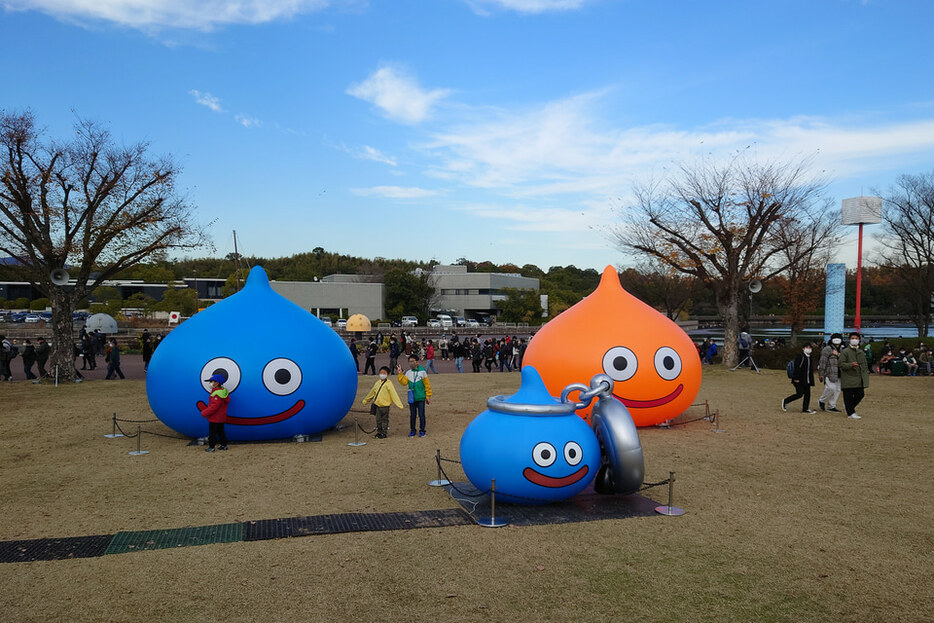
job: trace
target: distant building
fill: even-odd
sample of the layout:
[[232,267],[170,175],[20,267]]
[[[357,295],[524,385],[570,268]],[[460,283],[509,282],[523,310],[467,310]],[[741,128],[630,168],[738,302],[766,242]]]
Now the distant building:
[[437,289],[438,295],[436,306],[439,311],[454,311],[456,315],[479,319],[486,316],[494,319],[498,313],[496,302],[505,300],[504,288],[510,288],[539,291],[540,283],[538,278],[524,277],[517,273],[468,272],[465,265],[436,265],[430,275],[430,283]]

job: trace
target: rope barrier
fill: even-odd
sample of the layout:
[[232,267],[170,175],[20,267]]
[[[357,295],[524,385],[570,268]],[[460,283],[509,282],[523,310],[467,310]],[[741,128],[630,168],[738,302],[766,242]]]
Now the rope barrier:
[[[436,461],[440,473],[444,479],[449,481],[449,486],[455,491],[461,495],[469,497],[477,497],[490,494],[492,490],[491,487],[478,493],[469,493],[462,490],[457,487],[453,480],[449,477],[441,466],[441,461],[452,463],[461,464],[461,462],[455,460],[442,458],[439,453],[436,457]],[[672,483],[674,478],[670,477],[667,479],[652,483],[643,482],[641,487],[636,491],[641,492],[656,487]],[[529,501],[549,503],[556,500],[530,497],[513,494],[509,494],[510,497]]]

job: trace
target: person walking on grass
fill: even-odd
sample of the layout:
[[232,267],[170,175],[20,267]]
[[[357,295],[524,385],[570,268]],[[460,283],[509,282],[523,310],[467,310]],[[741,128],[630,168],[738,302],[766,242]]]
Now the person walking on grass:
[[362,400],[364,405],[372,401],[373,405],[370,411],[376,416],[376,427],[377,431],[375,437],[379,439],[385,439],[388,434],[389,415],[390,407],[393,403],[402,410],[403,405],[395,389],[393,382],[389,380],[390,368],[383,365],[379,370],[379,380],[375,382],[374,386]]
[[860,348],[860,333],[852,332],[849,337],[849,347],[842,350],[838,358],[840,379],[846,414],[848,418],[856,420],[862,418],[854,411],[865,395],[865,390],[869,384],[869,367],[866,355]]
[[824,383],[824,389],[819,398],[819,407],[821,411],[840,412],[836,407],[841,390],[838,372],[838,360],[839,354],[843,347],[842,342],[842,335],[835,333],[821,351],[818,367],[818,379]]
[[430,403],[432,392],[428,374],[423,367],[418,364],[418,358],[412,354],[408,359],[410,369],[403,373],[401,366],[397,366],[398,377],[400,384],[408,387],[408,400],[410,411],[410,430],[409,437],[414,437],[416,433],[416,414],[419,422],[418,437],[424,437],[426,433],[426,423],[425,406]]
[[228,391],[223,385],[226,380],[222,374],[215,374],[204,382],[210,383],[211,390],[209,402],[201,411],[201,415],[209,421],[209,434],[208,439],[209,447],[204,450],[208,452],[214,452],[216,443],[220,443],[219,450],[228,450],[225,426],[227,411],[230,400],[230,395]]
[[810,393],[810,387],[814,385],[814,375],[811,363],[812,343],[807,343],[803,346],[801,354],[797,355],[794,361],[793,373],[791,381],[795,389],[795,393],[783,399],[781,405],[782,411],[787,411],[787,405],[799,398],[803,398],[802,409],[802,413],[814,414],[816,411],[809,409]]

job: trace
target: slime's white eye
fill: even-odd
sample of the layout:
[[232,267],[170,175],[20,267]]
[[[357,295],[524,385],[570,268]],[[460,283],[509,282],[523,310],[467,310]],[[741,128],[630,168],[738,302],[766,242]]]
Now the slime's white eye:
[[577,442],[569,441],[564,448],[564,458],[569,465],[574,466],[580,463],[582,459],[582,451],[581,447]]
[[532,454],[534,462],[541,467],[548,467],[554,463],[557,456],[556,450],[552,444],[545,442],[540,442],[534,446]]
[[680,375],[682,368],[682,362],[680,357],[674,349],[669,347],[661,347],[656,352],[654,358],[655,369],[661,378],[668,381],[674,380]]
[[617,346],[608,350],[603,358],[603,371],[615,381],[619,382],[628,380],[634,376],[638,367],[638,361],[635,354],[628,348],[621,346]]
[[205,390],[211,392],[211,383],[205,380],[216,374],[223,376],[226,380],[223,384],[226,389],[230,392],[236,389],[239,384],[241,377],[240,369],[236,362],[229,358],[225,357],[217,357],[207,362],[202,368],[200,378],[201,383]]
[[281,396],[290,394],[297,390],[301,384],[302,380],[302,375],[300,367],[292,360],[285,358],[278,358],[269,362],[264,368],[262,376],[264,385],[270,392]]

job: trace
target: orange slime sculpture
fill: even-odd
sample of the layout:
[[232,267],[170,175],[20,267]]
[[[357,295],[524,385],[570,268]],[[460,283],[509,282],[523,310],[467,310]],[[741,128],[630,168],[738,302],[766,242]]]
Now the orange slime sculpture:
[[[609,265],[604,271],[599,285],[595,291],[545,325],[531,341],[523,359],[523,366],[531,365],[539,372],[549,392],[557,397],[568,384],[589,383],[594,374],[605,373],[615,380],[614,394],[627,408],[637,426],[651,426],[676,417],[692,404],[701,385],[701,364],[694,342],[677,324],[625,291],[614,268]],[[588,423],[590,408],[577,411]]]

